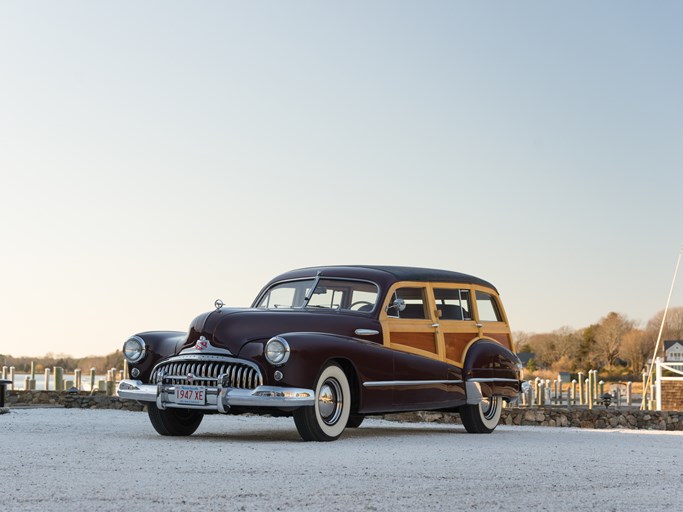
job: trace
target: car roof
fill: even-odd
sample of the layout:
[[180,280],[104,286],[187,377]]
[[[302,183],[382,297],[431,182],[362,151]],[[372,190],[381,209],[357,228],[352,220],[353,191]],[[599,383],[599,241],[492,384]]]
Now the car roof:
[[480,278],[464,273],[437,269],[402,266],[364,265],[334,265],[330,266],[310,267],[293,270],[276,277],[272,282],[290,279],[314,276],[320,273],[321,277],[337,277],[365,279],[380,281],[379,285],[399,281],[438,282],[475,284],[485,286],[497,291],[491,283]]

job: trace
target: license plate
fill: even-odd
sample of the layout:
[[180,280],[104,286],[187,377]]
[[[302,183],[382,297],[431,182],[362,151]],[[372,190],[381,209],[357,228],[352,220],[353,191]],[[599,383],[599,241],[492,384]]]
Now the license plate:
[[175,397],[177,403],[189,405],[205,405],[206,401],[205,399],[206,393],[205,388],[197,386],[175,386]]

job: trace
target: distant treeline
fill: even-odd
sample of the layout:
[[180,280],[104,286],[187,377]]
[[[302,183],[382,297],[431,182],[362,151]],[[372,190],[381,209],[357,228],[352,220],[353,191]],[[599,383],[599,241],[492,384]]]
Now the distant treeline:
[[31,369],[31,363],[34,363],[36,373],[41,373],[47,368],[60,367],[67,371],[72,371],[76,369],[80,369],[86,372],[95,367],[97,373],[101,374],[112,368],[123,369],[123,356],[122,351],[118,350],[110,354],[103,356],[91,356],[80,358],[76,358],[62,354],[56,354],[49,353],[41,357],[16,357],[0,354],[0,366],[15,367],[16,373],[30,373]]
[[[527,369],[533,372],[538,370],[565,371],[574,372],[597,368],[603,374],[615,376],[632,376],[635,380],[639,377],[648,360],[652,357],[662,324],[664,311],[660,311],[643,326],[639,326],[636,322],[619,313],[612,312],[600,319],[598,323],[579,329],[564,327],[549,333],[515,333],[515,348],[518,353],[525,353],[534,356],[528,360]],[[669,310],[662,332],[662,340],[683,340],[683,307],[674,307]],[[660,344],[657,356],[664,356],[663,343]]]

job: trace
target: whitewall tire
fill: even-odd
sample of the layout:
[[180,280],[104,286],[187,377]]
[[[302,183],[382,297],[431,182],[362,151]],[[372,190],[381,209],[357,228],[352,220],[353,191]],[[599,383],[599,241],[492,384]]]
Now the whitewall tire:
[[333,363],[326,366],[320,374],[316,382],[315,393],[315,406],[302,407],[294,412],[294,419],[298,432],[305,441],[332,441],[337,439],[345,429],[349,418],[351,407],[351,393],[348,379],[342,368]]

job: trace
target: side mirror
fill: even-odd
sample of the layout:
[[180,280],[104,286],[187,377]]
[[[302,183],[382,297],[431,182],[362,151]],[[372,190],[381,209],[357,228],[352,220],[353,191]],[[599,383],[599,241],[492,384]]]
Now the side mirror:
[[406,307],[406,304],[404,300],[400,298],[396,298],[388,307],[387,305],[387,311],[388,313],[390,309],[395,309],[397,313],[404,311]]

